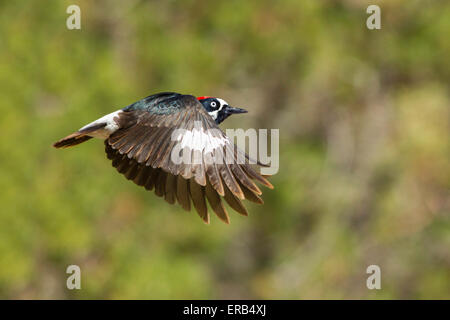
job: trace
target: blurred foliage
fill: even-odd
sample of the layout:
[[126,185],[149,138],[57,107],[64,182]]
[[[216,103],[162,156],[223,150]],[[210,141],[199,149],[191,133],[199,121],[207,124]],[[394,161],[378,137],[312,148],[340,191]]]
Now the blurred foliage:
[[[2,128],[0,180],[0,298],[190,298],[194,299],[249,298],[295,299],[302,298],[450,298],[450,166],[449,161],[450,5],[449,1],[385,0],[375,1],[382,9],[382,30],[366,29],[366,7],[374,1],[261,0],[241,1],[52,1],[1,1],[0,6],[0,124]],[[271,179],[276,188],[264,192],[265,205],[249,205],[250,217],[232,214],[230,226],[213,217],[211,225],[204,225],[194,212],[186,213],[129,182],[116,172],[105,157],[102,141],[91,141],[70,150],[54,150],[51,143],[90,121],[148,95],[165,90],[221,97],[250,111],[248,115],[231,118],[222,127],[280,128],[280,172]],[[67,291],[65,269],[70,264],[82,267],[82,290]],[[382,267],[382,289],[371,291],[366,288],[366,267],[374,263]],[[81,8],[82,30],[66,29],[67,5],[78,4]]]

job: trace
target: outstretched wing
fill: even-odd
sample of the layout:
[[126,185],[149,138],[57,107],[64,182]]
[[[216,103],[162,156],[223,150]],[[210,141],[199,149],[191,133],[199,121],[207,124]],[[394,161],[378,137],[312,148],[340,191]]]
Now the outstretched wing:
[[195,97],[187,95],[176,95],[149,105],[131,106],[126,108],[118,116],[119,130],[105,140],[106,152],[114,167],[128,179],[149,190],[155,189],[155,194],[164,198],[168,202],[172,204],[176,201],[186,210],[190,210],[192,203],[202,219],[208,224],[209,218],[205,198],[219,218],[228,223],[229,218],[223,203],[223,198],[235,211],[247,216],[247,212],[241,201],[245,199],[258,203],[264,203],[260,197],[262,193],[254,181],[258,181],[269,188],[273,188],[269,182],[252,168],[245,153],[236,147],[208,114]]

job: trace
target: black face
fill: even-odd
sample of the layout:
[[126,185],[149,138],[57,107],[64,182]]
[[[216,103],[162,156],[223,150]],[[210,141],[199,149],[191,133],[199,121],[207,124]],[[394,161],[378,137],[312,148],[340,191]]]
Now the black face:
[[208,113],[210,112],[214,112],[220,109],[221,105],[220,101],[218,99],[214,98],[208,98],[200,100],[200,101]]
[[210,97],[211,98],[207,98],[199,100],[202,104],[205,109],[215,121],[218,124],[223,121],[232,114],[241,113],[246,113],[247,111],[243,109],[238,108],[234,108],[228,105],[226,101],[218,98],[214,98]]

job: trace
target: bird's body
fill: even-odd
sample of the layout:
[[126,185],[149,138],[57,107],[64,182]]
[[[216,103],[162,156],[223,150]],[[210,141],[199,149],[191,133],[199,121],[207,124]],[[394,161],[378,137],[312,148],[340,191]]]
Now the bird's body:
[[[208,223],[209,219],[205,198],[219,218],[228,223],[229,218],[222,201],[222,197],[237,212],[247,215],[247,211],[240,201],[245,199],[262,204],[261,193],[253,179],[271,188],[271,184],[250,166],[248,156],[234,145],[221,129],[217,126],[231,114],[247,112],[242,109],[230,107],[224,100],[211,97],[197,97],[170,92],[166,92],[152,95],[92,122],[54,144],[57,149],[76,145],[92,138],[105,139],[105,150],[114,167],[128,179],[149,190],[155,189],[155,195],[164,196],[166,201],[172,204],[177,201],[184,209],[190,210],[191,201],[202,219]],[[236,160],[244,158],[244,162]]]

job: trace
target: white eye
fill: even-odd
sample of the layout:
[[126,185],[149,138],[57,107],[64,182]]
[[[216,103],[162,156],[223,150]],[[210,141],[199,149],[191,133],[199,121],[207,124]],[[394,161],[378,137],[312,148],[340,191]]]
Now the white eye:
[[210,105],[212,106],[210,107],[216,107],[217,105],[217,103],[213,101],[213,103],[212,101]]

